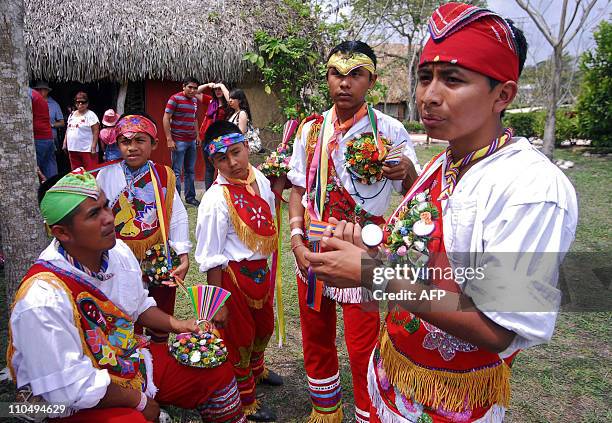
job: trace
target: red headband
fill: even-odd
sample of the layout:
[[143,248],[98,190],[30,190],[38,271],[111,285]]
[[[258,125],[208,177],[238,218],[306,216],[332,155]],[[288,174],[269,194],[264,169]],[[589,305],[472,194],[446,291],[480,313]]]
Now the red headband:
[[449,62],[483,74],[501,82],[512,81],[518,81],[519,75],[519,63],[516,45],[512,31],[507,22],[500,16],[489,10],[462,3],[447,3],[434,11],[429,21],[429,27],[430,37],[423,50],[420,61],[420,65],[432,62]]
[[157,141],[157,130],[155,124],[149,119],[140,115],[126,115],[117,122],[116,127],[116,136],[123,135],[130,140],[136,133],[145,133],[151,136],[154,142]]

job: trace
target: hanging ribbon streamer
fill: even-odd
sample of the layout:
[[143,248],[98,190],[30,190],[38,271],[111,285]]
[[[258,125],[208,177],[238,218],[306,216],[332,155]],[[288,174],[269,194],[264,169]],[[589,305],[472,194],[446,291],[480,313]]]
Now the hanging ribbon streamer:
[[163,239],[167,261],[168,273],[172,271],[173,266],[170,249],[169,240],[169,228],[167,225],[168,220],[166,213],[165,197],[162,190],[159,175],[153,163],[149,161],[149,170],[154,190],[157,215]]
[[272,290],[275,294],[274,300],[276,320],[275,330],[275,334],[278,341],[278,347],[281,348],[286,340],[286,331],[284,315],[284,308],[282,292],[282,276],[281,253],[282,238],[281,234],[282,212],[281,202],[276,200],[276,212],[278,240],[277,248],[272,255],[272,268],[270,274],[272,285]]

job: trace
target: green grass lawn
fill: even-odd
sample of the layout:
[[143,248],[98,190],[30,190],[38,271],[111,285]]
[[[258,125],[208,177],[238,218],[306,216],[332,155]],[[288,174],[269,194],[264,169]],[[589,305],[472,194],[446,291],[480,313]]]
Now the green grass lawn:
[[[560,313],[552,343],[520,353],[513,368],[511,405],[507,417],[508,422],[595,422],[612,421],[611,374],[610,319],[612,313]],[[273,389],[262,387],[263,401],[276,409],[279,422],[304,422],[310,411],[303,362],[293,260],[290,252],[288,234],[285,226],[283,231],[282,258],[283,294],[287,327],[287,344],[280,350],[276,345],[276,338],[272,339],[267,351],[267,364],[285,377],[285,386]],[[580,218],[576,239],[571,251],[580,252],[611,252],[612,215],[610,211],[612,195],[612,167],[609,158],[582,157],[578,151],[558,150],[555,157],[574,161],[577,165],[566,172],[578,191],[580,206]],[[353,421],[350,369],[342,334],[342,321],[340,317],[337,330],[338,336],[337,344],[341,362],[341,379],[344,391],[346,421]],[[187,298],[179,292],[177,296],[176,314],[181,317],[191,317],[192,312]],[[417,151],[421,165],[444,147],[435,145],[431,147],[418,147]],[[206,279],[198,271],[196,264],[193,260],[186,280],[188,284],[202,283]],[[192,233],[194,232],[197,209],[188,207]],[[0,400],[7,400],[8,396],[6,388],[0,388]],[[394,196],[390,210],[400,202],[400,196]],[[172,414],[178,421],[181,414],[172,409]],[[6,342],[4,332],[1,338],[4,346]],[[284,205],[284,217],[288,213]]]

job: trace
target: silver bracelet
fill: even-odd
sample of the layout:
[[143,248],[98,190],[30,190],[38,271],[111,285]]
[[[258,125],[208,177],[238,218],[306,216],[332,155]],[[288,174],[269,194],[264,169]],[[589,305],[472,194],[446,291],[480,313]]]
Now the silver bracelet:
[[142,412],[146,407],[148,401],[148,397],[143,393],[145,392],[141,392],[141,398],[139,403],[135,408],[137,411]]

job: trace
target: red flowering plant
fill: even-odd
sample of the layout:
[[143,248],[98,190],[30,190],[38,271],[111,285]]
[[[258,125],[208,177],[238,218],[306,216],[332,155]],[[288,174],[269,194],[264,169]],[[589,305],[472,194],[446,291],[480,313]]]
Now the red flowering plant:
[[[366,185],[370,185],[380,181],[383,177],[383,173],[382,168],[384,164],[384,155],[387,153],[381,154],[378,150],[375,138],[372,133],[359,134],[353,139],[347,142],[345,156],[345,166],[353,178]],[[391,142],[384,138],[381,139],[387,151],[392,146]]]

